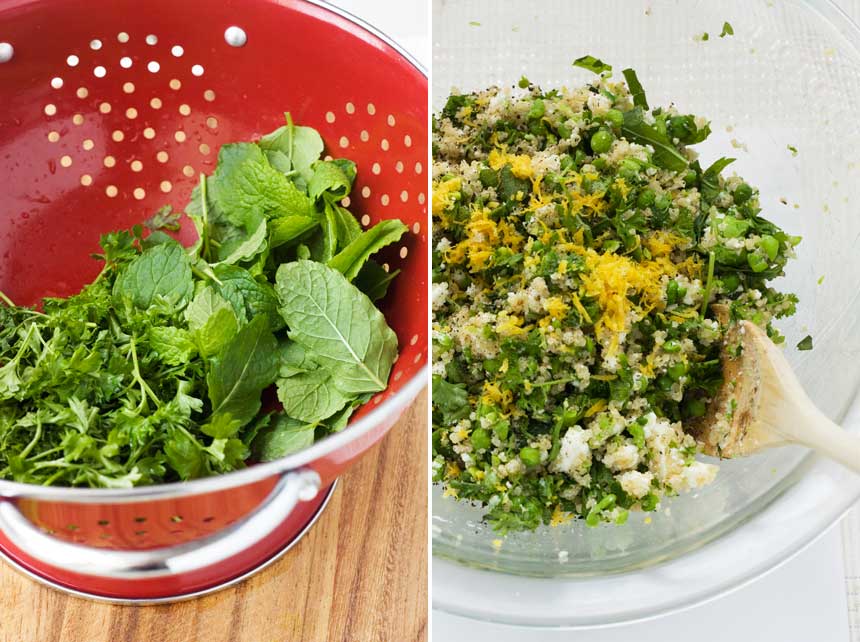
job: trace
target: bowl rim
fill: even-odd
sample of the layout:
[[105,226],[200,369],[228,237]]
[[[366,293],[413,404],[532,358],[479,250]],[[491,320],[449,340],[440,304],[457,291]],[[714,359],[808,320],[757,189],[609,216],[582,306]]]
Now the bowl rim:
[[[193,480],[124,489],[47,487],[0,479],[0,498],[82,503],[126,503],[177,498],[215,492],[252,483],[306,466],[340,449],[370,432],[388,417],[396,415],[415,399],[428,382],[428,355],[425,353],[422,367],[407,380],[398,391],[384,400],[375,408],[340,432],[328,436],[306,449],[271,462],[256,464],[240,470]],[[429,77],[427,68],[393,38],[361,18],[324,0],[301,0],[347,20],[392,48],[428,81]]]
[[[811,452],[795,465],[786,488],[770,498],[759,511],[700,546],[645,568],[598,577],[533,577],[466,566],[434,552],[432,563],[433,590],[432,608],[459,617],[527,629],[552,628],[571,630],[597,629],[650,620],[710,602],[743,587],[789,561],[829,531],[860,498],[860,477],[835,463]],[[844,37],[848,45],[860,55],[860,26],[833,0],[804,0],[800,3],[817,13]],[[841,422],[844,429],[860,435],[860,393],[857,389]],[[682,597],[675,597],[681,584],[686,588]],[[593,598],[604,595],[602,603]]]

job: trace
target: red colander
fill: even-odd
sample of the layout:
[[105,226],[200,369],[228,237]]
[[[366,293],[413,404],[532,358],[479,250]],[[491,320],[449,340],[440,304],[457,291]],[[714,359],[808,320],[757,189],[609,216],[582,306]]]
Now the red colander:
[[181,210],[201,172],[213,171],[221,143],[253,139],[281,125],[287,110],[296,122],[317,128],[327,143],[326,154],[356,160],[359,174],[348,205],[365,227],[394,216],[409,224],[411,232],[382,258],[391,269],[402,269],[381,308],[399,338],[400,354],[386,391],[371,399],[345,430],[287,458],[218,477],[130,490],[47,488],[0,481],[0,552],[26,572],[59,588],[106,599],[150,601],[185,597],[216,589],[259,568],[296,540],[317,514],[337,476],[384,435],[425,384],[427,353],[427,79],[421,68],[390,40],[347,14],[321,3],[292,0],[146,0],[0,0],[0,289],[18,304],[36,304],[42,297],[70,295],[96,276],[101,266],[91,258],[102,232],[130,227],[168,203]]

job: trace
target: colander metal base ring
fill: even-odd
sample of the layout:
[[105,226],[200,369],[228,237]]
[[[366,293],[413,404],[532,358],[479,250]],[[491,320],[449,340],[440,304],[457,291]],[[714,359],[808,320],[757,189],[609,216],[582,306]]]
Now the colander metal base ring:
[[0,548],[0,559],[18,572],[41,584],[64,593],[89,600],[114,604],[131,605],[149,605],[179,602],[205,596],[242,582],[271,565],[291,549],[303,538],[326,508],[337,486],[337,479],[324,491],[325,496],[315,512],[301,530],[272,555],[241,574],[196,591],[171,596],[155,598],[120,598],[87,592],[47,578],[25,566]]

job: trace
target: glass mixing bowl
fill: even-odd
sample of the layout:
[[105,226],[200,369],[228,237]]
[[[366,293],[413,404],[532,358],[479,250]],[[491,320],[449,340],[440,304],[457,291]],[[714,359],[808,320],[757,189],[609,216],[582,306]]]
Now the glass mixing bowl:
[[[798,315],[779,324],[787,338],[787,355],[811,398],[827,414],[850,430],[860,431],[860,412],[850,412],[860,381],[860,217],[856,211],[860,187],[860,30],[828,0],[725,0],[718,3],[671,0],[548,1],[528,4],[511,0],[435,0],[434,5],[433,106],[438,112],[452,87],[465,91],[517,82],[522,75],[546,88],[581,85],[591,74],[571,66],[572,60],[589,53],[620,69],[635,67],[652,106],[676,103],[682,111],[709,117],[714,134],[698,148],[705,166],[722,155],[738,158],[732,169],[760,188],[764,215],[804,240],[777,288],[799,294]],[[433,498],[434,606],[462,615],[523,625],[586,626],[650,617],[713,597],[774,567],[823,532],[860,496],[860,483],[845,470],[797,448],[781,448],[751,458],[721,462],[716,482],[696,492],[666,501],[656,515],[632,514],[626,525],[586,528],[581,522],[506,536],[501,547],[492,545],[498,536],[480,522],[482,510],[443,497],[436,487]],[[808,333],[814,337],[814,351],[798,352],[793,346]],[[719,37],[726,20],[734,27],[734,36]]]

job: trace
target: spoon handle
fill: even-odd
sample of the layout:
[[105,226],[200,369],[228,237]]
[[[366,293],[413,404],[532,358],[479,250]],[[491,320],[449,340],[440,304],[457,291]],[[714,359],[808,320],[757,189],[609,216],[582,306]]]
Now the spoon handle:
[[808,407],[799,412],[790,434],[785,435],[788,440],[803,445],[835,460],[856,472],[860,473],[860,436],[848,432],[830,420],[816,408]]

